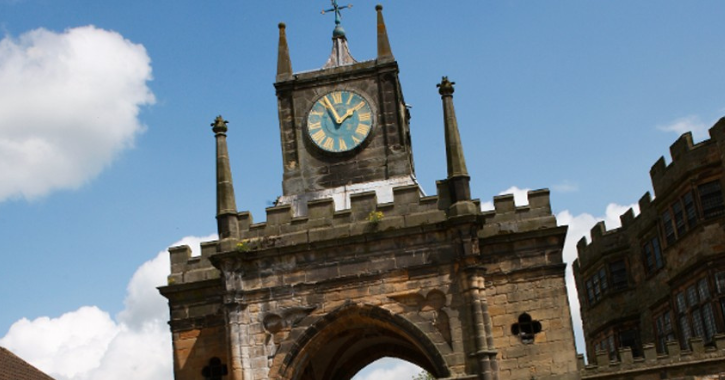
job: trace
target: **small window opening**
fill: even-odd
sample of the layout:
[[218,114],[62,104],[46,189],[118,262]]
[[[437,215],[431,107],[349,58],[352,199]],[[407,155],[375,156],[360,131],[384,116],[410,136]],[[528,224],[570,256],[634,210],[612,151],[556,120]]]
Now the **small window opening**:
[[511,328],[512,334],[520,336],[521,341],[525,344],[530,344],[534,343],[535,335],[543,330],[540,322],[532,319],[530,315],[526,313],[522,313],[518,319],[518,323],[514,323]]
[[205,380],[222,380],[222,376],[226,376],[228,373],[227,366],[221,362],[220,358],[214,357],[209,360],[209,364],[203,368],[202,373]]

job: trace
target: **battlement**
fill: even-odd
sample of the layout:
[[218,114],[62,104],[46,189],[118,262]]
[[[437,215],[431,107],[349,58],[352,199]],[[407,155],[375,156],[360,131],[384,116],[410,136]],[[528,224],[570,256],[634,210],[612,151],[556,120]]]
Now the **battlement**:
[[[448,220],[447,210],[451,203],[444,190],[440,196],[421,196],[422,192],[418,185],[408,185],[393,188],[392,202],[379,203],[375,190],[350,195],[350,208],[336,211],[334,198],[306,201],[305,216],[294,216],[291,204],[280,205],[266,209],[267,221],[254,224],[252,214],[248,212],[239,212],[237,216],[241,238],[237,246],[240,252],[277,249],[294,246],[303,246],[320,242],[347,238],[372,233],[385,233],[385,231],[434,225]],[[548,188],[528,192],[528,205],[516,207],[513,195],[494,196],[494,210],[475,215],[483,225],[479,238],[557,227],[555,216],[551,214],[550,195]],[[218,278],[218,272],[208,259],[219,250],[218,240],[202,244],[202,256],[192,257],[188,246],[170,247],[172,273],[169,277],[169,283],[183,283]],[[480,210],[480,201],[474,200],[476,210]]]
[[670,187],[679,183],[681,178],[686,175],[693,169],[704,166],[708,163],[721,161],[720,153],[725,145],[725,118],[721,118],[709,131],[710,138],[697,144],[693,144],[692,134],[688,132],[682,135],[671,145],[670,150],[672,161],[669,165],[666,165],[664,157],[660,157],[650,170],[650,174],[655,195],[664,194]]
[[526,232],[549,228],[553,228],[557,226],[556,217],[551,213],[550,192],[547,188],[538,190],[528,191],[527,195],[528,201],[528,205],[516,206],[513,194],[495,196],[493,200],[495,210],[482,212],[483,222],[483,227],[479,233],[479,238],[484,238],[497,235]]
[[703,363],[712,362],[713,367],[722,369],[723,362],[725,362],[725,335],[715,335],[714,340],[714,346],[705,346],[702,338],[690,338],[690,344],[691,350],[682,351],[678,342],[674,341],[667,342],[667,348],[668,354],[658,354],[654,344],[645,344],[643,348],[644,357],[634,357],[630,348],[622,348],[618,350],[618,359],[611,361],[607,352],[599,351],[596,356],[596,362],[585,366],[583,354],[578,355],[580,372],[583,379],[604,377],[609,378],[626,373],[633,378],[637,372],[643,373],[652,370],[661,371],[670,367],[683,367],[691,363]]

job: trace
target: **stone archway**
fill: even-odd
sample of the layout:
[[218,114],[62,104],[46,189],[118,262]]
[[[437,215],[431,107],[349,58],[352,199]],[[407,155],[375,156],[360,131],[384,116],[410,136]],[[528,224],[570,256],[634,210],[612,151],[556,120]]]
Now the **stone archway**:
[[282,349],[275,359],[270,378],[300,380],[349,380],[360,370],[369,364],[383,357],[392,357],[402,359],[417,365],[439,378],[450,377],[450,372],[441,354],[425,333],[405,318],[378,307],[367,305],[347,304],[323,316],[308,317],[309,327],[300,335],[282,344]]

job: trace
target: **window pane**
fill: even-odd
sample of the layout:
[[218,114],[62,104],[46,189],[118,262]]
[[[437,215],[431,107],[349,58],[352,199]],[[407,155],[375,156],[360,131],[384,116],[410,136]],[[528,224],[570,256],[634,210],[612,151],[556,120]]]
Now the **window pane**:
[[679,292],[676,297],[677,305],[677,309],[679,314],[685,313],[687,309],[687,306],[684,294],[683,292]]
[[692,324],[694,336],[699,337],[705,337],[704,330],[701,313],[699,309],[696,309],[692,311]]
[[659,241],[657,237],[654,237],[651,242],[655,259],[656,268],[661,269],[664,265],[660,247]]
[[612,288],[617,289],[626,288],[628,283],[627,278],[626,266],[624,260],[619,260],[614,262],[610,263],[610,269],[612,285]]
[[719,216],[725,214],[725,206],[723,203],[723,198],[720,183],[719,181],[714,181],[699,186],[698,189],[704,219]]
[[725,293],[725,272],[720,272],[715,275],[716,280],[716,285],[717,291],[720,295],[721,294]]
[[665,211],[661,216],[664,231],[667,243],[670,245],[674,243],[676,239],[675,234],[674,228],[671,217],[669,211]]
[[684,212],[681,203],[678,201],[672,204],[672,211],[674,216],[676,229],[678,236],[682,236],[686,231],[686,225]]
[[685,207],[685,212],[687,219],[689,228],[694,227],[697,222],[697,212],[693,197],[692,192],[687,192],[683,198],[683,200]]
[[650,244],[646,244],[643,248],[646,269],[647,273],[653,273],[655,270],[655,259]]
[[702,315],[705,327],[705,336],[707,342],[711,341],[716,333],[716,327],[715,322],[714,315],[711,304],[707,303],[709,304],[704,305],[702,309]]
[[692,336],[692,332],[688,321],[687,316],[684,315],[679,318],[680,324],[680,328],[682,335],[681,347],[685,348],[689,346],[689,340]]
[[688,305],[691,307],[696,306],[699,304],[698,299],[697,292],[695,288],[695,284],[687,288],[687,295]]
[[707,278],[702,278],[698,283],[698,291],[700,299],[700,302],[704,302],[710,299],[709,290],[709,288],[707,282]]
[[606,292],[608,286],[607,285],[606,271],[604,267],[602,267],[599,272],[600,281],[600,285],[602,290],[602,293]]

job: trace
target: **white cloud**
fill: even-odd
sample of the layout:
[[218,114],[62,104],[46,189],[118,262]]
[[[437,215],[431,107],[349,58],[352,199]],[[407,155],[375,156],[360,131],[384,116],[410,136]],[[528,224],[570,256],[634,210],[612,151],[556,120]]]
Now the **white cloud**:
[[566,193],[575,192],[579,190],[578,184],[574,182],[568,180],[564,180],[558,184],[552,186],[552,190],[557,191],[555,192]]
[[673,132],[679,135],[688,132],[692,132],[693,138],[696,140],[702,140],[708,137],[708,126],[701,121],[697,116],[693,115],[677,119],[665,125],[661,125],[657,126],[657,129],[667,132]]
[[29,199],[45,195],[54,190],[77,188],[97,175],[114,160],[121,151],[133,146],[135,137],[145,129],[138,119],[140,107],[154,103],[154,97],[146,84],[151,78],[150,59],[142,45],[132,43],[117,33],[88,26],[69,29],[60,34],[39,28],[14,39],[8,36],[0,40],[0,147],[0,201],[21,197]]
[[384,358],[370,364],[354,376],[352,380],[409,380],[411,379],[423,370],[419,367],[406,361],[390,358]]
[[[0,346],[6,347],[38,368],[59,380],[119,380],[126,379],[147,380],[172,379],[171,335],[168,328],[168,308],[166,300],[156,291],[156,286],[165,285],[169,270],[169,255],[167,251],[161,251],[151,260],[141,265],[129,281],[124,310],[119,313],[115,321],[105,312],[94,306],[85,306],[56,318],[41,317],[31,321],[23,319],[13,324],[6,335],[0,339]],[[198,251],[200,242],[217,239],[216,234],[204,237],[187,237],[171,246],[187,244]]]
[[638,205],[634,204],[626,206],[610,203],[606,208],[604,216],[596,217],[588,213],[584,213],[574,216],[567,210],[561,212],[557,214],[557,220],[559,225],[568,225],[568,230],[564,248],[563,256],[564,260],[567,264],[566,281],[576,342],[578,351],[583,352],[585,349],[579,302],[572,269],[572,264],[577,257],[577,250],[576,245],[582,237],[586,237],[591,241],[590,234],[591,228],[600,221],[604,221],[607,229],[610,230],[621,226],[620,216],[630,208],[634,209],[636,215],[639,212]]

